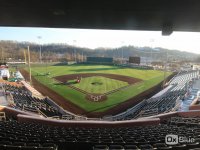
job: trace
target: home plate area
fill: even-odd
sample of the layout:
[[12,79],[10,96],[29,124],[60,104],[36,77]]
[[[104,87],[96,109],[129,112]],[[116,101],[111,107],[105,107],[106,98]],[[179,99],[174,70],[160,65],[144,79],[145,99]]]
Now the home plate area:
[[93,102],[101,102],[107,99],[107,96],[102,94],[88,94],[86,95],[86,99],[87,99]]

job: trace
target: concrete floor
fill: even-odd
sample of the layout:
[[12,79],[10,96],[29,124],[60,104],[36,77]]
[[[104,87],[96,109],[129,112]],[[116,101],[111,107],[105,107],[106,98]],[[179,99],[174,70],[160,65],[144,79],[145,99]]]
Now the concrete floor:
[[190,93],[187,98],[186,98],[182,101],[180,110],[178,111],[188,111],[189,109],[189,107],[190,105],[197,96],[197,93],[200,89],[200,80],[196,80],[192,86],[189,91],[191,91],[188,93]]

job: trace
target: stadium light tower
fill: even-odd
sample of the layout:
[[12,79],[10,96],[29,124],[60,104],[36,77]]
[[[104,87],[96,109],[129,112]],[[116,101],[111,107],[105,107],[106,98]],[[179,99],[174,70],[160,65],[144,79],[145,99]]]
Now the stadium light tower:
[[124,41],[121,42],[122,46],[122,55],[121,60],[121,64],[123,64],[123,57],[124,53],[123,55],[123,49]]
[[42,62],[41,49],[41,41],[42,37],[40,36],[37,37],[39,40],[40,49],[39,58],[41,64]]
[[84,61],[83,54],[83,49],[82,52],[82,63]]
[[75,46],[76,40],[73,40],[74,51],[74,55],[75,63],[77,62],[76,54],[76,50]]
[[164,65],[164,74],[163,87],[164,88],[166,80],[166,76],[168,63],[168,51],[166,49],[166,61]]
[[3,48],[1,46],[1,63],[4,63],[4,57]]
[[153,59],[152,56],[153,51],[152,53],[154,39],[150,39],[151,52],[151,66],[152,64]]
[[28,59],[29,73],[29,80],[31,86],[32,84],[31,72],[31,68],[30,61],[31,63],[30,58],[30,53],[29,46],[27,47],[28,55]]

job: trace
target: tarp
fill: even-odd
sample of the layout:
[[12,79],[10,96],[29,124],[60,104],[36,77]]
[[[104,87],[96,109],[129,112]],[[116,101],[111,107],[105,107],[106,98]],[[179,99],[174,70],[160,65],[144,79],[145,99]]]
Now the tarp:
[[18,79],[22,79],[23,81],[24,78],[20,72],[18,70],[15,74],[15,77]]

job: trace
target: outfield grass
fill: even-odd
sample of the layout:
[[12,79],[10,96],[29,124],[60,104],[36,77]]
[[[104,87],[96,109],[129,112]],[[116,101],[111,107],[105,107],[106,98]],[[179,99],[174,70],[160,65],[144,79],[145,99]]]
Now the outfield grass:
[[[134,96],[156,85],[161,82],[164,78],[164,74],[162,71],[152,70],[143,70],[127,68],[122,68],[117,66],[95,65],[79,65],[57,66],[53,66],[45,65],[43,66],[33,66],[32,69],[32,75],[40,82],[56,92],[60,95],[68,99],[75,104],[79,106],[89,112],[90,111],[101,112],[109,109],[120,103],[121,103]],[[84,94],[77,91],[65,85],[59,84],[53,78],[53,77],[62,75],[71,74],[75,74],[75,73],[79,74],[80,73],[106,73],[123,75],[141,79],[143,81],[138,83],[131,86],[126,89],[119,91],[109,95],[107,100],[102,102],[97,102],[99,103],[89,101],[86,99]],[[50,71],[50,75],[46,76],[37,76],[38,73],[45,73]],[[167,74],[168,76],[172,73],[168,72]]]
[[80,83],[79,83],[72,85],[89,93],[91,93],[102,94],[122,87],[129,85],[127,84],[129,83],[117,80],[104,77],[100,76],[95,76],[91,77],[83,78]]

